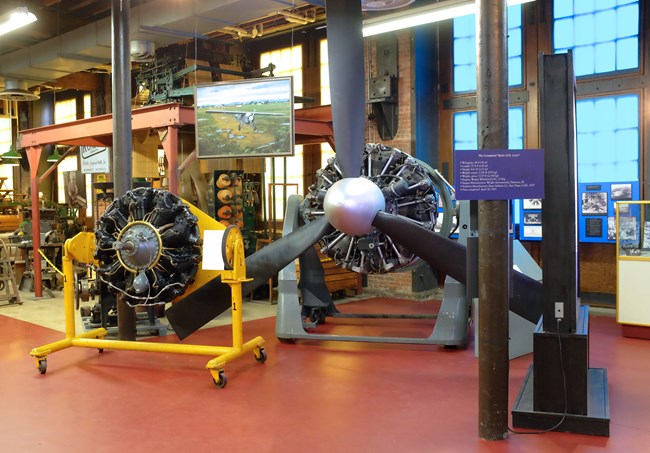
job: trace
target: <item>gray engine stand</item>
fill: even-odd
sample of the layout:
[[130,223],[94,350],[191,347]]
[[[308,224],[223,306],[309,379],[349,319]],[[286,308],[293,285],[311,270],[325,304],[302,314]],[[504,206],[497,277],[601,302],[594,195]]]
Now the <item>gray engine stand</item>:
[[[359,336],[308,333],[304,328],[302,316],[302,308],[299,301],[298,292],[298,285],[295,262],[292,262],[278,273],[278,299],[276,323],[276,336],[282,341],[288,341],[300,339],[371,342],[380,343],[429,344],[438,344],[450,346],[465,346],[467,342],[469,323],[469,308],[466,297],[454,296],[446,297],[439,313],[433,330],[430,336],[425,338],[397,337]],[[298,227],[300,197],[292,196],[288,198],[283,235],[287,235]]]
[[[462,347],[467,346],[471,314],[465,285],[449,277],[446,279],[443,299],[433,330],[427,338],[358,336],[309,333],[305,330],[302,317],[302,307],[299,300],[297,279],[295,262],[292,262],[278,273],[278,301],[276,323],[276,336],[282,341],[301,339],[416,344],[435,344],[447,346]],[[532,336],[535,325],[510,311],[511,322],[510,345],[512,358],[532,352]],[[515,248],[513,259],[520,271],[536,279],[541,279],[541,270],[519,243]],[[287,235],[298,227],[300,197],[292,196],[288,198],[283,235]],[[461,219],[465,210],[461,204]]]

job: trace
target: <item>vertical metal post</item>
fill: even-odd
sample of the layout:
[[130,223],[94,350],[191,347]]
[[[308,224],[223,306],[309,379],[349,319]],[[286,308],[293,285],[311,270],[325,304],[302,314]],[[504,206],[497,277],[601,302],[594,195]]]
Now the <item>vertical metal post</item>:
[[38,251],[41,245],[40,238],[40,210],[39,189],[38,184],[39,182],[38,169],[42,152],[41,146],[27,148],[27,155],[30,167],[30,190],[31,194],[32,230],[33,253],[32,266],[34,290],[34,296],[38,298],[42,297],[42,271],[41,258]]
[[[113,169],[114,197],[123,196],[132,187],[132,136],[130,95],[131,91],[129,30],[130,14],[130,0],[111,0],[112,34],[112,83]],[[117,301],[118,323],[118,335],[120,340],[135,340],[136,334],[134,310],[128,306],[122,298],[118,296]]]
[[[508,338],[508,324],[510,272],[510,248],[508,232],[510,222],[508,200],[485,200],[478,203],[478,218],[479,240],[478,248],[479,264],[478,279],[479,311],[479,436],[486,440],[500,440],[507,438],[508,418],[508,379],[509,375]],[[477,20],[477,85],[478,149],[508,149],[508,143],[507,12],[505,0],[479,0]]]

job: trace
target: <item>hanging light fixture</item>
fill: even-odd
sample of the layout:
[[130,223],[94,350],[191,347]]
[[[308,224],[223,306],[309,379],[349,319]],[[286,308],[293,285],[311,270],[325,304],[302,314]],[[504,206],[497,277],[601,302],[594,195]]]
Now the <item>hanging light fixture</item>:
[[40,96],[27,90],[27,82],[10,79],[5,79],[5,87],[0,92],[0,99],[4,100],[17,101],[32,101],[40,99]]
[[58,146],[56,146],[55,145],[54,150],[50,156],[48,156],[47,161],[47,162],[51,163],[55,163],[61,160],[61,156],[58,151]]
[[6,151],[8,152],[2,154],[2,160],[8,159],[9,160],[16,160],[20,159],[20,154],[17,153],[14,149],[14,145],[9,146],[9,151]]
[[21,159],[21,155],[17,152],[14,149],[13,145],[11,145],[8,151],[2,154],[2,159],[4,163],[5,160],[8,165],[16,166],[19,165],[19,160]]

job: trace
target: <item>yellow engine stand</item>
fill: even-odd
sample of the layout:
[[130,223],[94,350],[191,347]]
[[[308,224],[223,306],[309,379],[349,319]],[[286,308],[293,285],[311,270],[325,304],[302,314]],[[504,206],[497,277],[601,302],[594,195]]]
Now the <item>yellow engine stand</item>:
[[117,349],[122,350],[216,356],[205,365],[212,375],[215,385],[221,389],[227,382],[224,370],[226,363],[247,353],[253,351],[257,362],[264,363],[267,357],[263,347],[265,342],[261,335],[245,343],[243,341],[242,296],[241,283],[250,279],[246,278],[243,241],[240,230],[234,228],[226,230],[227,235],[224,239],[226,255],[224,259],[230,269],[221,271],[222,281],[230,285],[232,292],[232,347],[220,346],[169,344],[139,341],[106,340],[107,329],[100,328],[77,335],[75,326],[74,285],[73,260],[82,263],[94,263],[93,254],[95,246],[93,233],[82,232],[65,242],[62,263],[64,278],[64,303],[66,334],[65,339],[35,348],[29,353],[36,359],[36,366],[41,374],[45,374],[47,367],[47,355],[71,347],[97,348],[101,353],[105,349]]

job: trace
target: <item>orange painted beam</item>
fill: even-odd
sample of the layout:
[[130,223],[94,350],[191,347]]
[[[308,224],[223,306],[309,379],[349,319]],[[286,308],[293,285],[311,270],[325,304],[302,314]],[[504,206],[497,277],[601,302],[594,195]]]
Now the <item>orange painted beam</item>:
[[331,105],[322,106],[299,109],[295,111],[295,131],[297,144],[309,144],[326,142],[333,143],[333,127],[331,111]]
[[[18,147],[23,148],[53,144],[61,144],[85,146],[112,146],[112,135],[113,129],[112,114],[107,114],[72,122],[29,129],[21,131],[18,140]],[[173,126],[192,125],[195,121],[194,108],[178,104],[162,104],[138,109],[132,111],[132,131]]]

